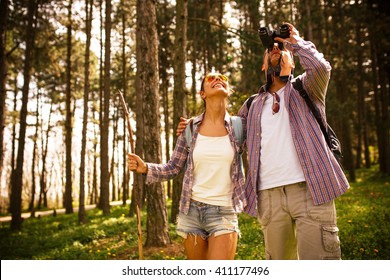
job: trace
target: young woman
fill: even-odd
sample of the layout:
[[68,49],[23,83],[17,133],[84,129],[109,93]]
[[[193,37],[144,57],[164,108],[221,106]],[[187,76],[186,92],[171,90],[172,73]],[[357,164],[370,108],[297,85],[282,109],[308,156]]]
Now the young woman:
[[183,186],[180,203],[180,210],[177,222],[177,233],[184,238],[184,246],[188,259],[226,259],[230,260],[234,259],[239,233],[237,213],[241,212],[246,204],[244,185],[244,178],[241,167],[240,156],[240,145],[235,136],[231,119],[227,111],[227,99],[230,91],[227,77],[218,73],[210,73],[202,80],[200,95],[205,103],[205,112],[192,120],[192,139],[188,148],[184,132],[179,136],[172,156],[169,162],[165,164],[146,163],[138,156],[134,154],[129,154],[129,169],[139,173],[147,173],[147,183],[151,183],[171,179],[180,173],[181,169],[186,168],[183,182]]

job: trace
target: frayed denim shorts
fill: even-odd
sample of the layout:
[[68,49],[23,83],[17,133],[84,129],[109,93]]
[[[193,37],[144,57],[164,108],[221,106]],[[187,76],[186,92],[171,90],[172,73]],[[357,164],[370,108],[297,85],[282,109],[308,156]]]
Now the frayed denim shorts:
[[203,239],[206,239],[212,235],[217,236],[230,233],[235,232],[240,236],[240,231],[239,231],[237,214],[232,206],[229,207],[225,206],[217,206],[191,200],[189,211],[187,215],[181,212],[179,213],[177,221],[177,234],[186,239],[189,233],[195,236],[199,236]]

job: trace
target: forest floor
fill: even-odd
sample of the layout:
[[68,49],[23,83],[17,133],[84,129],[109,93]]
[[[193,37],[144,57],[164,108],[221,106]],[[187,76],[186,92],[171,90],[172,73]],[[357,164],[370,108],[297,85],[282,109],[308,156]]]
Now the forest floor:
[[[48,216],[52,215],[54,216],[58,214],[65,214],[66,209],[62,208],[61,209],[45,210],[39,211],[35,211],[33,216],[31,212],[25,212],[21,215],[23,219],[27,219],[32,217],[39,218],[44,216]],[[6,215],[8,216],[0,216],[0,223],[3,222],[9,222],[13,219],[11,215]],[[95,203],[91,205],[87,205],[85,206],[86,210],[96,209],[96,207]],[[114,206],[120,205],[124,202],[120,201],[114,201],[109,203],[111,204],[109,205]],[[73,210],[74,213],[77,213],[79,209],[78,207],[74,207]]]

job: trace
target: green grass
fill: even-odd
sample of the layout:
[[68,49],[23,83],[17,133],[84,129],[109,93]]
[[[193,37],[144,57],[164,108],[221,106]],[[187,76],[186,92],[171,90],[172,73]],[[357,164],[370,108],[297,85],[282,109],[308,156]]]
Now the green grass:
[[[73,260],[138,259],[136,224],[136,219],[127,217],[128,207],[116,206],[111,208],[111,214],[106,216],[102,215],[100,210],[95,209],[87,212],[89,222],[85,225],[78,225],[77,213],[69,215],[60,215],[26,219],[23,223],[23,229],[18,232],[9,231],[9,223],[0,223],[0,256],[1,260],[10,259],[20,259],[29,260],[46,259]],[[378,175],[377,167],[369,170],[359,170],[357,182],[352,184],[351,188],[347,193],[336,200],[342,250],[342,258],[347,260],[370,259],[389,259],[390,255],[389,203],[390,197],[390,178]],[[238,245],[236,259],[265,259],[263,237],[257,219],[244,214],[239,216],[239,222],[242,235]],[[144,248],[144,258],[158,260],[165,259],[185,259],[180,239],[175,232],[175,224],[169,224],[169,233],[172,244],[166,247],[156,248]],[[146,213],[143,213],[143,222],[144,242],[146,238],[145,228],[146,222]]]
[[390,259],[390,178],[379,175],[376,167],[369,170],[365,169],[359,170],[356,183],[351,184],[351,188],[347,193],[336,200],[336,204],[338,217],[338,225],[340,229],[340,236],[342,253],[343,259],[366,260]]

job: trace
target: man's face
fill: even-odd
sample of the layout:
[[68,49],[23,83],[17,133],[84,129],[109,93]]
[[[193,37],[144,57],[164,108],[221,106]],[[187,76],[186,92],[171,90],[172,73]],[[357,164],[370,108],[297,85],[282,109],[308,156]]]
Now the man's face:
[[272,66],[276,66],[279,62],[279,61],[281,54],[281,50],[276,46],[274,46],[274,48],[268,51],[268,55],[270,63]]
[[270,63],[270,66],[275,67],[280,62],[281,71],[280,76],[289,75],[294,67],[295,66],[293,60],[289,51],[285,50],[284,48],[282,51],[277,43],[275,43],[272,49],[267,49],[264,55],[263,64],[262,70],[266,72],[267,72]]

